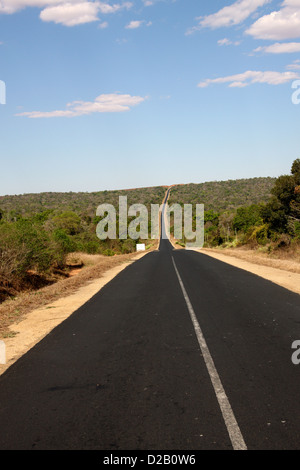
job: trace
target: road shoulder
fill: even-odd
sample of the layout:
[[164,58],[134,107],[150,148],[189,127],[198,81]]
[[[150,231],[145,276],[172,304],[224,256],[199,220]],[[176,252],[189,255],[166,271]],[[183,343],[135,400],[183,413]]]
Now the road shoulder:
[[[300,294],[300,264],[292,260],[270,259],[256,255],[252,252],[240,252],[232,250],[228,252],[225,248],[222,252],[219,249],[202,248],[193,250],[223,262],[252,273],[270,281],[295,293]],[[175,239],[171,237],[170,241],[174,249],[179,250],[184,248],[176,243]]]
[[284,264],[279,263],[282,260],[272,260],[274,264],[278,261],[278,267],[270,266],[263,264],[257,264],[257,262],[252,262],[224,253],[218,253],[214,250],[202,248],[204,249],[196,250],[204,254],[236,267],[250,272],[281,286],[295,293],[300,294],[300,273],[281,268]]

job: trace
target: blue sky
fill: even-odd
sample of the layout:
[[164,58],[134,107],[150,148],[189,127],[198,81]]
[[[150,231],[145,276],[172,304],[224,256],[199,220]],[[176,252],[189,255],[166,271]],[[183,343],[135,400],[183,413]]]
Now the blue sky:
[[288,174],[293,160],[300,157],[299,133],[300,106],[291,101],[300,84],[300,20],[300,0],[228,0],[130,0],[97,1],[87,0],[0,0],[0,80],[6,84],[6,104],[0,104],[1,195],[57,191],[93,191],[242,178]]

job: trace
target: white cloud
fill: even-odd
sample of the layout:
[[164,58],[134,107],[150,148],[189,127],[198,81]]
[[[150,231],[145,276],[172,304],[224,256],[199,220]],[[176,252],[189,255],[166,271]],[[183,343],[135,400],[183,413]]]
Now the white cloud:
[[127,29],[136,29],[140,27],[141,27],[144,22],[144,20],[134,20],[129,23],[129,24],[124,27]]
[[238,0],[231,5],[224,7],[216,13],[202,17],[197,18],[199,21],[199,25],[188,30],[187,34],[190,34],[194,31],[204,27],[208,27],[212,29],[223,27],[227,27],[239,24],[245,20],[260,7],[270,2],[270,0]]
[[133,107],[143,102],[146,98],[138,96],[133,96],[126,94],[120,94],[115,93],[111,94],[103,94],[99,96],[92,102],[76,101],[67,104],[65,110],[58,110],[46,112],[40,111],[25,112],[15,115],[18,116],[24,116],[30,118],[42,118],[65,117],[73,117],[85,115],[89,115],[95,113],[116,113],[128,111]]
[[173,3],[177,1],[178,0],[142,0],[143,3],[145,7],[148,7],[153,6],[158,3],[161,2],[169,2]]
[[125,26],[126,29],[137,29],[141,27],[144,24],[148,27],[152,26],[152,22],[150,21],[146,22],[145,20],[134,20]]
[[228,83],[230,87],[245,87],[251,84],[262,83],[272,85],[278,85],[283,84],[296,79],[300,78],[299,74],[290,71],[286,72],[266,71],[265,72],[259,71],[247,71],[243,73],[230,76],[213,79],[207,79],[204,81],[199,83],[197,87],[203,88],[208,86],[211,84],[223,84]]
[[262,46],[255,49],[254,52],[262,52],[274,54],[291,53],[300,52],[300,43],[292,42],[288,43],[276,43],[269,46]]
[[121,3],[112,4],[100,1],[82,0],[0,0],[0,13],[12,14],[13,13],[27,7],[37,7],[42,9],[40,16],[42,20],[47,22],[51,21],[68,26],[72,26],[99,20],[98,15],[99,13],[106,14],[114,13],[122,9],[130,9],[133,5],[133,3],[128,1]]
[[97,3],[85,2],[73,4],[71,3],[65,3],[60,5],[48,7],[43,10],[40,14],[41,19],[46,22],[53,22],[62,24],[66,26],[74,26],[79,24],[90,23],[88,22],[98,21],[98,15],[97,17],[98,10]]
[[218,40],[218,45],[221,46],[227,46],[232,45],[236,46],[240,45],[240,41],[232,41],[227,38],[223,38],[225,39]]
[[[54,5],[65,3],[63,0],[0,0],[0,13],[4,13],[11,14],[22,9],[29,7],[35,7],[42,8]],[[83,0],[70,0],[70,3],[79,3]]]
[[218,45],[222,46],[226,46],[231,44],[231,41],[229,39],[225,38],[224,39],[218,40]]
[[99,24],[98,27],[100,29],[106,29],[108,26],[108,22],[103,22]]
[[101,2],[96,2],[96,3],[98,6],[99,11],[104,14],[114,13],[122,9],[130,9],[133,5],[133,3],[131,2],[125,2],[121,4],[115,4],[111,5],[107,3]]
[[271,12],[270,14],[262,16],[245,32],[257,39],[276,40],[280,40],[291,39],[300,37],[300,0],[284,0],[280,10]]
[[300,60],[298,60],[300,59],[296,60],[291,64],[290,64],[285,68],[292,70],[300,70]]
[[120,45],[126,44],[128,41],[128,39],[124,38],[117,38],[115,42]]

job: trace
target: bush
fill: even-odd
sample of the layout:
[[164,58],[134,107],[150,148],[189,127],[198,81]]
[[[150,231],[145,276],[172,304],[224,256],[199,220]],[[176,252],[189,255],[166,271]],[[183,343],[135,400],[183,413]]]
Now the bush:
[[64,230],[68,235],[74,235],[80,232],[81,228],[81,220],[78,214],[75,213],[71,211],[66,211],[52,218],[52,221],[55,227],[58,229]]
[[238,208],[235,216],[233,220],[233,228],[238,231],[242,231],[246,233],[250,227],[258,224],[262,224],[261,211],[261,205],[250,205],[252,206]]
[[249,232],[249,236],[248,240],[254,242],[255,242],[260,245],[265,245],[268,243],[269,239],[269,228],[268,224],[266,224],[256,227],[252,227]]
[[49,237],[40,224],[33,224],[31,220],[21,219],[16,222],[1,223],[0,230],[0,275],[6,279],[23,278],[29,269],[41,272],[47,272],[50,268],[55,258],[55,250],[52,245]]
[[72,252],[76,250],[76,244],[66,232],[65,230],[61,229],[56,229],[53,233],[53,238],[55,242],[59,245],[59,251],[65,254]]
[[115,254],[115,252],[111,249],[108,249],[104,250],[102,254],[106,256],[114,256]]
[[300,239],[300,221],[295,221],[294,224],[294,235],[296,239]]
[[131,239],[127,239],[126,241],[125,239],[121,246],[121,253],[124,254],[128,254],[133,252],[136,251],[136,243],[135,241]]

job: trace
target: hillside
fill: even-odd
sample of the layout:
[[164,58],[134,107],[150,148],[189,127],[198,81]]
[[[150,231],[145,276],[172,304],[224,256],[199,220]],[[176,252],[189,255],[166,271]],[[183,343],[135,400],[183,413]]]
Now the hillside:
[[174,186],[170,195],[169,204],[177,203],[194,204],[205,204],[205,210],[213,210],[217,212],[222,212],[228,210],[233,210],[243,206],[249,206],[252,204],[266,203],[269,199],[271,190],[274,185],[276,178],[266,177],[259,177],[257,178],[207,182],[199,184],[190,184]]
[[[14,195],[0,196],[0,209],[6,213],[11,212],[24,216],[42,212],[46,210],[59,211],[72,211],[94,217],[96,209],[100,204],[109,203],[118,208],[119,196],[127,196],[129,205],[136,203],[144,204],[148,207],[152,204],[161,204],[167,187],[155,187],[126,190],[101,191],[97,192],[48,192],[33,194]],[[276,178],[266,177],[247,179],[208,182],[197,184],[191,184],[175,185],[171,190],[169,204],[178,203],[205,203],[205,209],[220,212],[227,210],[233,210],[239,207],[269,201],[271,189],[274,185]]]
[[64,193],[58,192],[48,192],[28,194],[0,196],[0,209],[6,213],[13,212],[18,215],[27,216],[49,210],[57,212],[68,211],[73,211],[79,214],[87,215],[91,217],[95,216],[97,207],[102,204],[107,203],[114,205],[117,209],[119,202],[119,196],[128,196],[128,205],[136,203],[145,204],[148,208],[150,204],[159,204],[162,202],[166,189],[165,187],[151,187],[149,188],[142,188],[127,190],[119,190],[92,192],[68,192]]

